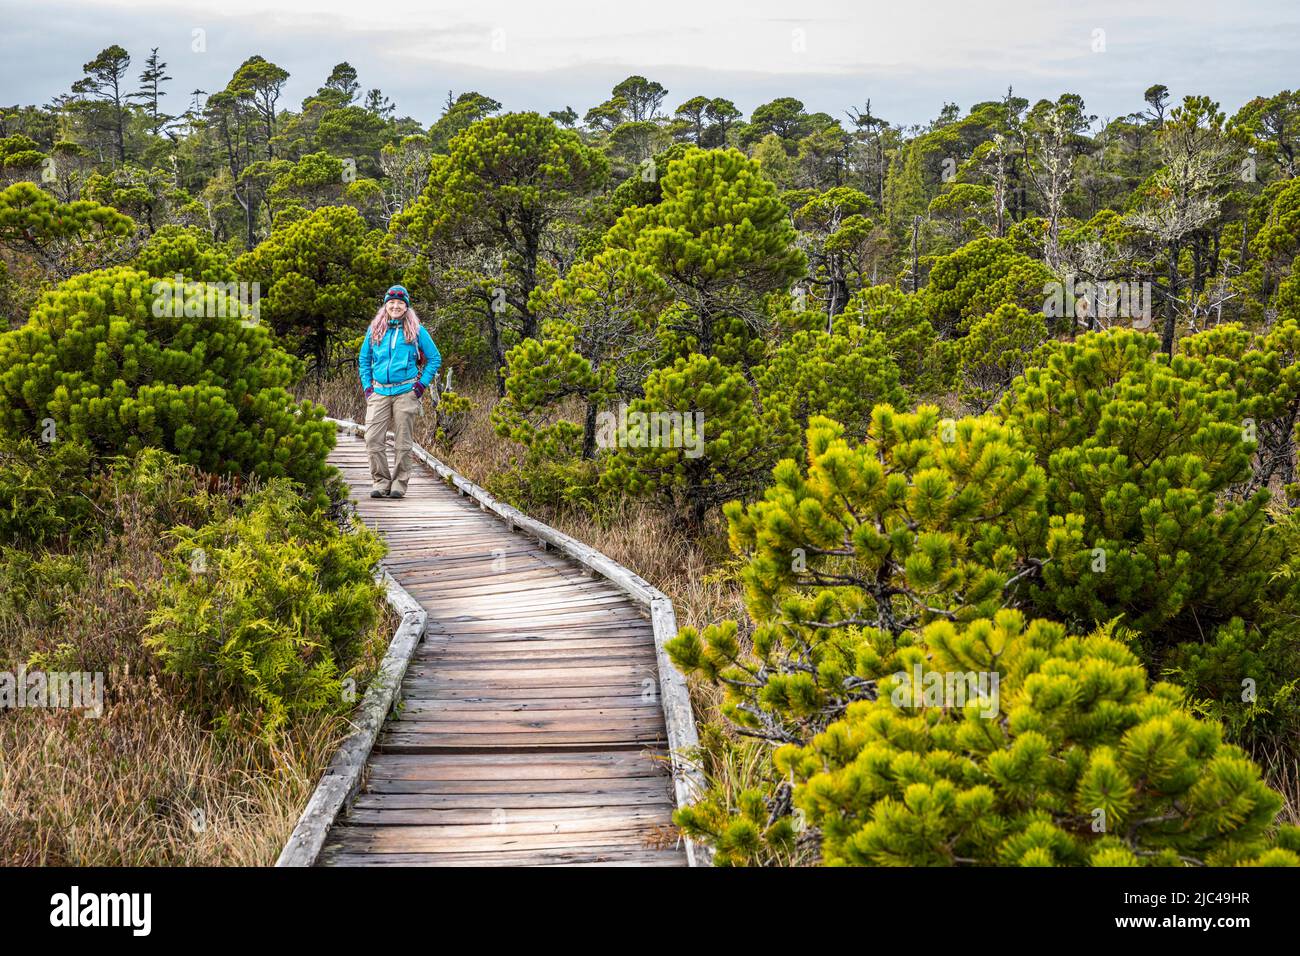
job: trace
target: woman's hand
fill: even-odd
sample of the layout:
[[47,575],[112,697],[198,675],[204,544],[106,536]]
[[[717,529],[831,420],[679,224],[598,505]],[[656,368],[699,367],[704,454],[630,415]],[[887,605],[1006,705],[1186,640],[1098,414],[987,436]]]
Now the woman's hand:
[[364,393],[365,397],[368,398],[373,394],[374,388],[373,386],[365,388]]
[[416,394],[417,399],[421,398],[425,390],[425,386],[421,383],[417,382],[414,386],[415,396]]

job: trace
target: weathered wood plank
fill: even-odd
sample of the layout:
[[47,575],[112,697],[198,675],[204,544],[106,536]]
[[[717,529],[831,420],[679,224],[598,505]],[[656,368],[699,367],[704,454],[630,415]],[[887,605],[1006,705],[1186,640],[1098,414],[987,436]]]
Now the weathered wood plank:
[[353,809],[344,822],[351,826],[435,826],[439,827],[486,826],[496,833],[511,834],[539,825],[539,829],[552,825],[551,832],[561,832],[558,826],[581,822],[585,829],[629,826],[666,825],[670,822],[671,804],[657,805],[629,805],[609,807],[514,809],[499,808],[459,810],[411,809]]
[[664,762],[638,752],[613,752],[615,753],[502,755],[496,754],[435,755],[374,755],[370,763],[372,776],[399,779],[445,781],[466,780],[570,780],[651,777],[663,775],[667,771]]
[[522,732],[533,730],[605,730],[624,729],[632,726],[663,729],[661,715],[647,708],[610,708],[598,710],[552,710],[541,712],[464,711],[423,713],[404,709],[389,722],[390,728],[417,732],[426,727],[433,731],[454,729],[461,733],[473,733],[481,731],[503,732],[516,727]]
[[431,680],[408,680],[403,684],[403,700],[400,705],[413,701],[448,700],[446,701],[491,699],[500,701],[527,699],[536,699],[539,695],[555,699],[581,697],[608,696],[644,699],[648,689],[653,692],[653,682],[648,686],[642,681],[570,683],[559,682],[537,686],[508,686],[494,685],[490,687],[476,686],[462,682],[452,684]]
[[577,866],[622,866],[683,867],[689,865],[684,855],[678,850],[630,849],[619,846],[594,846],[581,848],[566,848],[555,850],[423,853],[392,853],[378,854],[358,853],[328,848],[324,858],[331,866],[475,866],[537,866],[554,867]]
[[497,631],[509,630],[499,625],[523,619],[547,619],[558,616],[571,616],[581,611],[606,613],[629,612],[626,616],[631,621],[643,620],[626,596],[590,594],[572,592],[547,595],[531,591],[513,595],[490,595],[482,599],[463,597],[444,598],[438,589],[427,586],[415,586],[411,593],[439,594],[439,597],[424,597],[419,601],[431,615],[455,619],[473,618],[497,622]]
[[653,789],[662,788],[663,793],[673,796],[672,782],[667,772],[641,776],[616,776],[597,779],[537,778],[529,780],[417,780],[378,776],[369,777],[363,794],[388,795],[444,795],[465,796],[546,793],[559,793],[567,795]]
[[384,571],[389,602],[403,615],[403,619],[360,705],[354,731],[347,737],[336,753],[277,860],[276,866],[311,866],[316,862],[327,834],[340,812],[360,786],[362,773],[368,757],[374,746],[386,714],[391,710],[413,651],[425,629],[427,616],[392,577]]
[[463,674],[473,675],[480,671],[490,671],[501,675],[540,676],[554,672],[585,674],[600,669],[602,673],[622,672],[626,668],[635,673],[644,673],[647,668],[654,669],[654,653],[638,649],[626,652],[568,652],[556,651],[547,656],[473,654],[458,656],[428,655],[412,662],[411,672],[413,677],[452,676]]
[[353,802],[353,809],[429,809],[433,810],[575,808],[595,806],[657,806],[671,809],[674,805],[671,787],[656,788],[584,789],[580,791],[466,794],[386,793],[362,792]]
[[[675,733],[671,722],[691,718],[683,681],[664,680],[666,624],[654,602],[668,600],[636,575],[576,541],[497,501],[417,447],[412,451],[441,481],[416,468],[403,501],[368,498],[368,459],[356,423],[339,422],[339,439],[330,459],[354,486],[356,514],[390,544],[384,565],[428,616],[426,638],[409,659],[391,716],[371,745],[364,789],[342,796],[352,811],[337,819],[317,859],[324,865],[366,865],[381,861],[399,865],[677,865],[704,862],[698,849],[674,836],[671,812],[692,789],[683,755],[668,748],[693,745],[694,724]],[[683,696],[670,706],[664,695]]]
[[452,730],[423,727],[394,727],[383,732],[376,746],[380,752],[433,753],[457,749],[479,752],[486,749],[508,752],[552,751],[559,747],[566,747],[599,749],[600,745],[618,745],[624,747],[631,745],[661,745],[666,742],[665,731],[657,728],[640,728],[566,731],[558,729],[524,732],[519,730],[498,732],[482,730],[471,733],[458,733]]
[[560,633],[547,636],[481,635],[479,639],[441,639],[436,643],[425,641],[418,650],[417,657],[430,660],[441,660],[451,656],[481,657],[492,656],[513,656],[528,658],[539,655],[570,655],[579,653],[586,656],[645,650],[645,634],[636,634],[588,637]]
[[441,714],[453,716],[493,713],[516,714],[581,713],[587,711],[614,713],[624,711],[642,711],[653,714],[658,712],[657,702],[638,696],[591,696],[556,699],[552,697],[530,698],[462,698],[443,700],[406,699],[403,703],[400,714],[405,717]]
[[625,821],[587,823],[574,822],[523,824],[501,828],[490,825],[469,827],[408,825],[388,827],[338,825],[331,832],[329,844],[343,849],[373,853],[460,851],[515,849],[559,849],[587,846],[620,846],[639,849],[654,841],[664,827],[662,823],[646,821],[639,824]]
[[462,735],[451,733],[410,733],[397,729],[383,732],[373,751],[376,755],[417,755],[422,756],[472,754],[488,751],[504,756],[545,753],[552,755],[617,752],[641,748],[665,751],[666,739],[662,730],[649,731],[633,730],[622,732],[582,732],[540,731],[529,734],[501,734],[481,733]]

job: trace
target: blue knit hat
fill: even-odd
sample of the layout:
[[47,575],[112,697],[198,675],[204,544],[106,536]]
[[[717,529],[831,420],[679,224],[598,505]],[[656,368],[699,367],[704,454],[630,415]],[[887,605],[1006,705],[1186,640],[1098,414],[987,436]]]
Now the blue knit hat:
[[394,299],[400,299],[410,308],[410,299],[409,294],[405,287],[401,285],[394,285],[388,289],[384,297],[384,303]]

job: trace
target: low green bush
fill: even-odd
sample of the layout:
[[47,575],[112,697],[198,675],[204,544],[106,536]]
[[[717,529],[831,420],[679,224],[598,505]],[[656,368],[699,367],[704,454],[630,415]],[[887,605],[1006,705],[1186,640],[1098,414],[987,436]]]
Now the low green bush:
[[365,528],[347,532],[320,509],[304,504],[290,484],[277,479],[251,495],[237,515],[196,529],[179,527],[171,534],[176,543],[158,594],[145,642],[161,659],[165,669],[191,684],[199,707],[222,726],[232,711],[259,715],[263,732],[271,736],[292,714],[319,711],[342,712],[355,703],[356,675],[351,671],[378,619],[382,590],[371,577],[374,566],[386,551],[382,541]]
[[[899,671],[875,682],[876,697],[849,705],[846,715],[804,745],[786,744],[773,754],[776,777],[789,781],[772,799],[755,789],[742,794],[733,814],[716,794],[673,817],[687,833],[715,844],[721,864],[745,864],[811,835],[819,840],[823,863],[834,865],[1097,865],[1300,865],[1300,828],[1274,825],[1283,799],[1262,781],[1259,769],[1240,748],[1224,742],[1220,724],[1198,719],[1185,708],[1183,690],[1165,682],[1149,685],[1140,659],[1102,629],[1086,637],[1070,635],[1062,625],[1006,610],[961,627],[941,620],[927,626],[918,645],[899,649]],[[963,674],[987,674],[992,694],[958,700],[928,694]]]
[[98,520],[89,492],[94,459],[90,449],[82,443],[67,441],[48,444],[28,438],[16,439],[0,435],[0,542],[10,546],[31,549],[64,544],[93,526]]
[[486,489],[496,497],[525,512],[550,513],[573,510],[598,518],[612,507],[618,496],[600,485],[600,469],[597,462],[574,459],[559,462],[543,459],[519,464],[512,468],[495,473],[487,480]]
[[[1150,680],[1142,661],[1111,622],[1078,637],[1062,622],[1028,619],[1012,606],[1026,597],[1016,586],[1035,566],[1032,547],[1042,536],[1045,477],[1019,433],[992,416],[943,421],[933,406],[904,415],[880,405],[864,443],[849,443],[837,423],[815,418],[808,430],[807,468],[783,460],[761,502],[726,506],[732,548],[748,559],[742,574],[749,620],[685,628],[666,647],[676,666],[724,691],[721,712],[734,733],[769,743],[772,765],[740,790],[714,785],[700,802],[673,816],[686,833],[713,845],[721,865],[765,864],[815,855],[830,865],[1059,865],[1300,864],[1300,830],[1273,831],[1282,802],[1244,750],[1224,742],[1222,724],[1197,718],[1182,688]],[[941,697],[895,695],[901,687],[932,688],[937,683]]]
[[291,478],[317,493],[330,470],[325,459],[335,440],[335,427],[322,420],[323,407],[294,401],[288,390],[301,378],[302,362],[276,347],[265,327],[244,320],[237,301],[210,285],[158,280],[137,269],[115,268],[75,276],[39,298],[26,325],[0,335],[0,433],[11,437],[85,443],[99,456],[132,455],[143,447],[160,448],[209,473]]

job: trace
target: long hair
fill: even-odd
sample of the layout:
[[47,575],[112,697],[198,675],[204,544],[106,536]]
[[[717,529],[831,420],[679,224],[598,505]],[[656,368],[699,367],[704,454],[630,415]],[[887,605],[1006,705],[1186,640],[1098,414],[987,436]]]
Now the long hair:
[[[409,345],[417,341],[421,323],[419,318],[413,307],[409,305],[403,317],[402,327],[405,340]],[[388,320],[385,302],[376,313],[369,327],[369,332],[373,345],[378,345],[382,339],[388,327]]]

